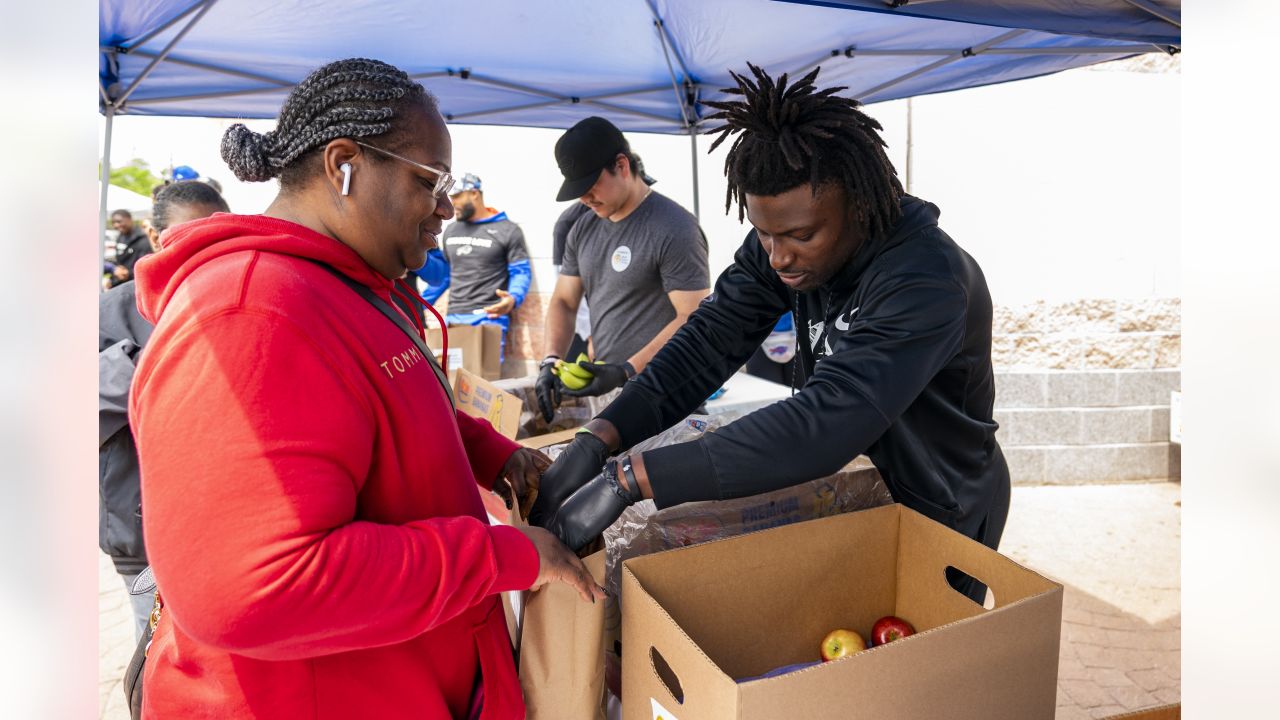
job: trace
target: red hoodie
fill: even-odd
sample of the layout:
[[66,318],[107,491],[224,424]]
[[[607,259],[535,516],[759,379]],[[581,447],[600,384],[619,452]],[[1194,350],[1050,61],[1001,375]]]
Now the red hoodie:
[[532,543],[513,527],[489,525],[477,486],[489,488],[516,446],[479,421],[454,411],[433,370],[403,331],[312,259],[325,262],[389,300],[391,285],[345,245],[290,222],[266,217],[220,214],[173,228],[163,251],[138,262],[138,309],[157,326],[136,372],[129,410],[141,460],[145,543],[165,605],[146,664],[144,718],[445,718],[465,716],[478,674],[483,677],[484,718],[523,718],[524,708],[498,592],[528,588],[540,563]]

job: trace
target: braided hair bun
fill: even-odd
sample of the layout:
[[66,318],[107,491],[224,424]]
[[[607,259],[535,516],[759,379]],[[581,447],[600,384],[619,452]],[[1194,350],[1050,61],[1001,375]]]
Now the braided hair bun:
[[280,171],[269,164],[266,146],[268,142],[267,136],[254,132],[241,123],[237,123],[228,128],[221,141],[220,155],[238,179],[247,182],[259,182],[270,180]]

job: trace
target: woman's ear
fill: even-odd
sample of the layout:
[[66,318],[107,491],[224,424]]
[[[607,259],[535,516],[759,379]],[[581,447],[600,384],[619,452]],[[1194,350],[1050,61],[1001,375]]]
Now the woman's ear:
[[158,232],[148,223],[146,226],[146,232],[148,236],[149,242],[154,252],[158,252],[161,250],[160,237],[160,233]]
[[349,138],[339,138],[329,142],[326,146],[323,153],[323,161],[325,178],[335,194],[342,195],[348,195],[353,184],[354,164],[351,160],[361,153],[359,146]]

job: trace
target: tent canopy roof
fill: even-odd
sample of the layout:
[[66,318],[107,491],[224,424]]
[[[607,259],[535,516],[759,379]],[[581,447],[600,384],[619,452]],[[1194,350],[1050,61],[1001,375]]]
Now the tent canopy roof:
[[100,107],[113,113],[273,119],[290,89],[315,67],[343,57],[374,57],[403,68],[433,92],[450,122],[564,128],[591,114],[606,116],[625,131],[685,133],[708,113],[701,101],[721,99],[731,82],[729,70],[744,70],[748,60],[772,72],[801,72],[821,63],[820,86],[845,85],[847,94],[868,103],[1022,79],[1147,52],[1174,52],[1180,40],[1179,0],[1092,0],[1070,3],[1039,0],[967,0],[895,2],[872,0],[777,1],[773,0],[616,0],[605,4],[594,0],[472,0],[465,12],[444,11],[410,0],[310,0],[298,3],[262,3],[257,0],[100,0]]

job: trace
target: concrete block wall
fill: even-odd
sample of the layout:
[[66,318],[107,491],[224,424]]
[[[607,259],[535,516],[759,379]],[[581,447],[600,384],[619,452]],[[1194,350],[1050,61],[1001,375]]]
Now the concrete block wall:
[[997,371],[995,420],[1001,425],[997,437],[1005,454],[1014,483],[1026,485],[1153,481],[1180,478],[1180,448],[1169,443],[1170,391],[1180,389],[1180,369],[1125,369],[1076,371]]
[[993,324],[993,362],[997,370],[996,420],[1002,425],[997,437],[1004,450],[1015,484],[1063,484],[1180,479],[1180,448],[1169,443],[1170,391],[1180,389],[1181,331],[1179,298],[1141,298],[1137,299],[1088,299],[995,307]]

